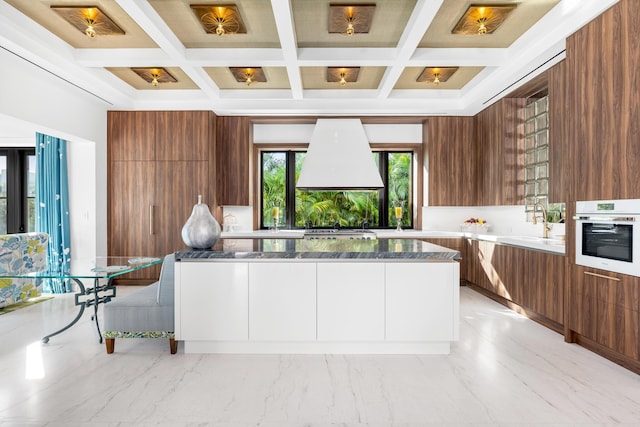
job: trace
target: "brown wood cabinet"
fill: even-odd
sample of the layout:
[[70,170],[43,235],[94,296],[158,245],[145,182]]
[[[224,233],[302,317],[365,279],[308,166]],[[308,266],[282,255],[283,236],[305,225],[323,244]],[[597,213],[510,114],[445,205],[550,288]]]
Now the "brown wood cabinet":
[[564,317],[565,264],[566,260],[564,256],[504,245],[486,241],[468,241],[466,263],[466,279],[478,290],[497,301],[511,308],[516,308],[538,322],[558,332],[563,330]]
[[640,278],[579,266],[573,266],[576,279],[572,284],[573,307],[568,318],[570,329],[602,346],[606,347],[624,356],[638,360],[640,353]]
[[[149,256],[162,257],[166,254],[184,248],[180,233],[182,227],[190,215],[198,195],[203,195],[204,201],[212,208],[212,196],[213,192],[209,158],[213,143],[211,132],[214,117],[212,112],[131,112],[115,111],[108,113],[108,153],[109,157],[108,184],[108,254],[114,256]],[[132,279],[144,283],[156,280],[159,274],[159,266],[128,274],[122,278],[121,283]]]
[[460,253],[461,259],[459,260],[460,268],[460,280],[466,280],[466,268],[465,264],[467,260],[466,240],[458,238],[429,238],[427,239],[423,239],[424,241],[451,249],[456,250]]
[[433,117],[425,122],[428,166],[428,197],[430,206],[471,206],[476,205],[476,176],[477,166],[476,147],[474,133],[474,117]]
[[251,178],[252,174],[250,169],[251,149],[251,122],[249,117],[232,117],[217,117],[216,123],[217,135],[216,161],[217,171],[216,175],[217,205],[251,205]]
[[520,304],[536,313],[561,325],[565,322],[563,318],[564,312],[565,268],[566,259],[564,256],[535,251],[526,251],[524,256],[523,275],[523,292]]
[[522,117],[525,99],[520,98],[504,98],[475,116],[475,128],[477,143],[478,170],[477,175],[477,205],[515,205],[524,203],[524,190],[523,153],[520,149],[523,121]]

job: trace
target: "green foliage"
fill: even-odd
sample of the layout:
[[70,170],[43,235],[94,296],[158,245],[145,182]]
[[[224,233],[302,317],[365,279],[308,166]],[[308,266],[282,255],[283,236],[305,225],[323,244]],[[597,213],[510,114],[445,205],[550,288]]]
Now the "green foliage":
[[[370,227],[377,227],[381,224],[379,212],[379,191],[305,191],[295,190],[295,227],[304,227],[309,220],[312,227],[331,227],[337,222],[342,227],[361,227],[364,221],[368,222]],[[262,152],[262,185],[263,225],[272,225],[271,206],[279,206],[281,210],[280,224],[285,223],[286,199],[286,152]],[[411,193],[412,153],[389,153],[388,166],[389,198],[388,223],[395,226],[395,219],[391,202],[398,200],[405,200],[405,214],[402,221],[403,225],[409,225],[411,222],[409,210]],[[306,152],[295,152],[296,177],[297,181]],[[376,161],[379,165],[379,154],[375,153]]]

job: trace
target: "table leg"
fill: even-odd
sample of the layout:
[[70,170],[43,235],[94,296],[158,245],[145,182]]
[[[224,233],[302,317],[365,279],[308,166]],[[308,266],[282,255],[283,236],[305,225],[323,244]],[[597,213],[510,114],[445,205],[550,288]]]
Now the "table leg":
[[75,294],[75,304],[80,307],[79,311],[75,318],[68,324],[64,327],[42,338],[42,343],[48,343],[50,337],[54,336],[61,333],[65,331],[75,324],[81,318],[83,314],[85,309],[85,305],[86,305],[84,301],[79,301],[78,296],[86,294],[85,287],[79,279],[72,278],[80,288],[80,292]]

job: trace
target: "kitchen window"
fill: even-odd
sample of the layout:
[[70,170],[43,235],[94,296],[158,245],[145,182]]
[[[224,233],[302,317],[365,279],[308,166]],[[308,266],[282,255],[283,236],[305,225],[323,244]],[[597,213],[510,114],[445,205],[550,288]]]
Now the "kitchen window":
[[525,132],[524,136],[525,146],[525,189],[524,193],[525,199],[525,212],[534,212],[536,203],[541,203],[546,209],[548,197],[549,179],[549,147],[548,142],[549,138],[548,119],[548,95],[537,99],[531,99],[525,108]]
[[277,212],[279,225],[289,228],[330,228],[335,226],[350,228],[371,227],[381,228],[396,227],[396,222],[393,210],[393,202],[400,200],[405,201],[402,222],[402,227],[413,228],[413,163],[414,153],[410,151],[374,151],[373,156],[379,168],[385,187],[377,191],[305,191],[296,189],[295,186],[306,152],[291,150],[279,150],[275,151],[260,151],[261,213],[260,228],[273,227],[273,214]]
[[35,231],[35,182],[36,161],[34,149],[14,148],[1,148],[0,153],[0,234],[26,232]]

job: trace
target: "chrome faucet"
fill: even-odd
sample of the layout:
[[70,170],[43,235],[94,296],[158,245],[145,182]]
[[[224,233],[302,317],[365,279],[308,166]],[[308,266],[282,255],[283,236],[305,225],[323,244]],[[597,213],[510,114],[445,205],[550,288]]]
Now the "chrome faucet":
[[537,217],[535,211],[536,206],[539,206],[542,212],[543,235],[543,238],[549,238],[548,233],[552,228],[548,223],[548,221],[547,212],[545,208],[540,202],[536,202],[534,205],[534,211],[532,221],[533,225],[537,224]]

